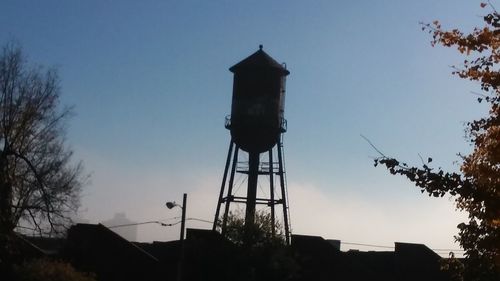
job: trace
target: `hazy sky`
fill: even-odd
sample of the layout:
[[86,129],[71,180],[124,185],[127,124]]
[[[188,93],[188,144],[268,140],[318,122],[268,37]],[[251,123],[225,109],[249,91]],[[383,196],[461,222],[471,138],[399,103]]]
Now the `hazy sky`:
[[[30,62],[57,67],[61,80],[63,104],[75,106],[76,116],[70,120],[67,139],[91,175],[91,182],[83,191],[81,217],[94,223],[106,220],[119,212],[126,212],[128,218],[135,221],[164,220],[181,215],[179,210],[169,210],[163,206],[167,200],[181,201],[182,193],[188,193],[188,216],[212,221],[230,137],[224,126],[224,118],[230,111],[232,75],[228,68],[254,52],[263,44],[264,50],[278,61],[286,63],[291,73],[288,77],[285,115],[288,121],[288,131],[285,135],[285,150],[292,228],[294,233],[317,235],[342,241],[392,246],[394,241],[424,243],[433,248],[458,248],[453,242],[456,226],[465,215],[456,213],[450,198],[434,199],[422,194],[405,179],[392,176],[382,168],[374,168],[372,158],[376,153],[359,135],[364,134],[387,155],[396,156],[412,164],[420,164],[419,154],[433,157],[435,166],[456,170],[457,153],[471,150],[464,138],[463,123],[485,113],[485,108],[476,103],[471,91],[479,91],[479,86],[452,76],[450,66],[463,60],[453,50],[430,46],[430,35],[421,31],[420,23],[440,19],[444,26],[468,29],[481,24],[481,16],[488,11],[479,7],[479,1],[462,0],[376,1],[85,1],[44,1],[2,0],[0,6],[0,44],[13,40],[20,42]],[[138,238],[142,241],[177,239],[179,227],[139,226]],[[210,224],[190,221],[188,227],[210,227]]]

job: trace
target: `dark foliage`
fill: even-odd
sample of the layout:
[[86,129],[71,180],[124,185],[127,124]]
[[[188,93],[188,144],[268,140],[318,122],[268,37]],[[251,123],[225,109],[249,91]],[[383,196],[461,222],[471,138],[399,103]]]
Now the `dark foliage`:
[[[447,47],[454,47],[467,58],[460,67],[454,67],[453,73],[461,78],[479,82],[483,92],[478,99],[479,102],[487,102],[490,108],[488,116],[469,122],[466,129],[469,140],[474,148],[472,153],[461,157],[460,172],[447,172],[439,168],[430,167],[432,159],[428,158],[427,162],[420,167],[412,167],[393,158],[383,155],[375,161],[375,166],[380,164],[386,167],[391,174],[404,176],[421,188],[422,193],[426,193],[430,196],[441,197],[448,195],[454,196],[457,208],[468,213],[468,221],[458,225],[459,232],[456,238],[465,251],[465,264],[463,279],[468,280],[500,280],[500,71],[499,67],[500,57],[500,15],[492,7],[492,12],[484,17],[485,26],[481,28],[476,28],[469,34],[465,34],[457,29],[449,31],[443,30],[439,22],[435,21],[431,24],[423,24],[422,30],[426,30],[433,36],[432,45],[441,45]],[[483,3],[481,7],[488,6]]]

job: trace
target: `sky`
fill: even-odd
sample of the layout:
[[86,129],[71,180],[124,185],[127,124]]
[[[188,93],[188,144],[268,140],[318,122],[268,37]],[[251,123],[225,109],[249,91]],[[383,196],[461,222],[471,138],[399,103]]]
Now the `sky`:
[[[224,125],[224,117],[230,113],[233,76],[228,68],[258,50],[259,43],[278,62],[286,62],[288,70],[285,115],[289,125],[284,140],[292,231],[297,234],[317,235],[346,242],[390,246],[395,242],[423,243],[434,249],[459,249],[453,237],[457,232],[456,225],[466,218],[465,214],[455,211],[452,198],[430,198],[403,178],[392,176],[384,168],[372,166],[377,153],[360,135],[364,135],[385,154],[415,165],[420,164],[420,157],[432,157],[434,166],[456,171],[459,167],[457,153],[467,153],[472,149],[464,137],[464,122],[486,115],[486,108],[477,103],[473,92],[481,91],[479,85],[451,76],[452,65],[459,65],[463,58],[454,50],[430,46],[431,35],[422,31],[420,23],[439,19],[444,28],[459,28],[468,31],[481,24],[481,18],[489,9],[480,9],[480,2],[467,0],[295,1],[220,0],[208,1],[49,1],[0,0],[0,45],[13,41],[20,43],[29,63],[56,68],[61,78],[61,104],[74,106],[76,115],[68,122],[67,143],[75,151],[75,161],[82,160],[91,179],[83,190],[79,218],[94,223],[111,219],[116,213],[125,212],[128,218],[137,222],[156,220],[175,223],[181,211],[164,207],[167,200],[181,202],[183,192],[188,194],[187,217],[213,221],[230,136]],[[143,241],[178,239],[179,226],[167,227],[151,224],[138,227],[138,240]],[[211,224],[190,220],[186,227],[210,228]],[[384,249],[346,244],[343,249],[379,250]]]

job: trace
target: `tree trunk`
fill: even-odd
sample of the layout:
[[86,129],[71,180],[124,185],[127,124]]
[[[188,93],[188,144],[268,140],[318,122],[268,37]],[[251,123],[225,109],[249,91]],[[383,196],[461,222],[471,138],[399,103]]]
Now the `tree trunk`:
[[8,179],[6,173],[6,161],[5,157],[1,157],[0,160],[0,234],[8,234],[12,232],[15,226],[13,225],[12,202],[12,187],[10,183],[9,185]]

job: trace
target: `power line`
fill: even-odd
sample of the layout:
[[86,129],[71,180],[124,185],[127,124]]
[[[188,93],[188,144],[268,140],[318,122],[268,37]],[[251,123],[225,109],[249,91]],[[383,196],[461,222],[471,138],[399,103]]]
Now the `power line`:
[[393,249],[396,247],[389,246],[375,245],[371,244],[357,243],[349,242],[345,242],[341,241],[341,244],[356,245],[360,246],[364,246],[380,248],[386,248]]
[[[358,243],[350,242],[345,242],[341,241],[341,244],[354,245],[371,247],[382,248],[393,249],[396,247],[392,246],[377,245],[371,244]],[[456,252],[465,252],[465,250],[459,249],[453,249],[435,248],[429,248],[432,250],[436,252],[451,252],[449,251]]]
[[[107,226],[107,228],[115,228],[122,227],[135,226],[149,224],[158,224],[162,226],[173,226],[178,224],[182,222],[180,221],[179,221],[172,223],[165,223],[157,220],[155,221],[150,221],[134,223],[124,224],[119,225]],[[198,221],[213,224],[213,222],[212,221],[196,218],[186,218],[186,221]]]
[[[108,228],[112,228],[132,226],[148,224],[159,224],[162,226],[173,226],[178,224],[182,221],[178,221],[174,223],[167,223],[169,224],[159,221],[147,221],[145,222],[125,224],[120,225],[108,226]],[[380,248],[391,249],[395,249],[395,247],[393,246],[380,245],[361,243],[351,242],[347,242],[341,241],[341,244],[350,245],[362,246],[369,247]],[[465,252],[465,250],[461,249],[434,248],[429,248],[435,252],[443,253],[456,252]],[[213,224],[213,222],[212,221],[196,218],[186,218],[186,221],[196,221],[208,223]]]
[[206,220],[202,219],[194,218],[186,218],[186,221],[190,220],[195,221],[203,222],[213,224],[213,221]]
[[433,249],[431,250],[438,251],[444,251],[442,252],[446,251],[450,252],[448,251],[454,251],[452,252],[456,251],[459,252],[457,251],[465,252],[465,250],[459,249]]
[[107,226],[107,228],[111,228],[124,227],[141,225],[148,224],[158,224],[162,226],[172,226],[181,223],[181,221],[180,221],[173,223],[165,223],[158,221],[148,221],[146,222],[134,223],[118,225],[111,226]]
[[[166,223],[159,221],[147,221],[143,222],[126,224],[110,226],[107,226],[107,228],[113,228],[133,226],[149,224],[158,224],[165,227],[169,226],[173,226],[182,222],[178,221],[173,223]],[[349,242],[345,242],[341,241],[341,244],[361,246],[390,249],[395,249],[395,247],[393,246],[378,245],[361,243]],[[437,253],[461,252],[466,252],[462,249],[457,249],[435,248],[429,248]],[[213,222],[208,220],[201,219],[195,218],[186,218],[186,221],[198,221],[213,224]],[[21,226],[16,227],[35,231],[35,229],[27,227]],[[174,217],[169,219],[175,219]]]

